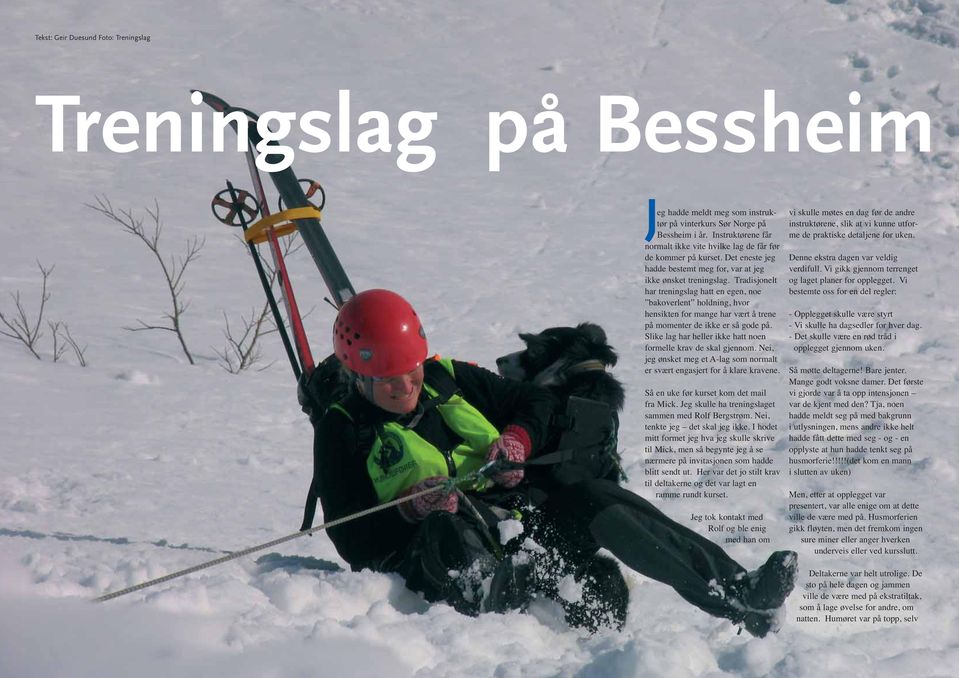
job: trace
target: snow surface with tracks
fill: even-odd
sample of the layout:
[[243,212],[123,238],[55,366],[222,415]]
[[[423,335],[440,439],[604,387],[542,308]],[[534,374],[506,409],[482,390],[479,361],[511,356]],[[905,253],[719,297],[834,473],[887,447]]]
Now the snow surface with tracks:
[[[0,676],[216,675],[253,676],[803,676],[948,676],[958,664],[956,503],[956,226],[959,209],[959,13],[950,2],[884,0],[724,3],[532,0],[528,2],[334,2],[71,2],[6,3],[0,11],[5,101],[0,117],[0,150],[4,157],[0,308],[8,313],[17,289],[31,309],[40,288],[36,261],[52,266],[47,318],[65,321],[86,350],[87,368],[68,354],[53,364],[48,336],[41,341],[42,362],[11,339],[0,342]],[[642,492],[644,434],[643,257],[647,198],[664,207],[772,208],[781,234],[790,207],[909,207],[920,214],[915,240],[896,246],[902,260],[922,267],[910,284],[876,305],[923,326],[890,342],[871,364],[906,368],[925,383],[910,403],[916,425],[912,467],[894,472],[858,468],[850,479],[788,479],[791,490],[878,488],[922,505],[924,532],[915,539],[920,556],[901,564],[922,569],[917,623],[906,626],[795,624],[799,594],[787,603],[787,623],[778,635],[759,641],[686,605],[671,589],[628,572],[631,606],[625,630],[588,636],[568,628],[553,608],[467,619],[445,605],[427,605],[394,575],[349,572],[322,534],[97,606],[90,599],[296,530],[311,472],[311,426],[296,406],[294,386],[276,336],[266,337],[264,370],[229,375],[217,365],[225,312],[235,321],[262,302],[256,279],[240,242],[210,215],[209,201],[227,179],[248,188],[244,159],[233,153],[110,153],[95,139],[88,153],[50,151],[50,110],[34,105],[39,94],[79,94],[83,110],[175,111],[189,119],[189,88],[207,89],[251,110],[336,111],[338,89],[350,89],[354,113],[381,109],[394,120],[407,110],[437,111],[435,166],[419,175],[397,170],[395,152],[299,154],[293,168],[326,186],[324,226],[356,288],[391,286],[410,298],[426,320],[432,350],[491,366],[495,357],[518,348],[517,332],[589,320],[602,324],[621,357],[616,373],[629,388],[620,441],[633,488]],[[848,92],[862,93],[861,110],[927,111],[932,121],[932,152],[885,153],[601,153],[598,142],[598,96],[621,93],[637,98],[643,111],[761,110],[763,88],[776,88],[778,103],[807,117],[819,110],[849,111]],[[189,366],[170,333],[124,331],[138,320],[157,321],[168,303],[163,282],[147,248],[88,207],[100,195],[140,215],[157,200],[164,225],[163,248],[175,255],[194,234],[206,240],[200,257],[186,273],[184,332],[199,360]],[[531,119],[548,91],[556,95],[566,122],[566,154],[525,151],[504,157],[501,173],[487,171],[487,113],[514,109]],[[786,481],[732,494],[729,510],[765,512],[773,546],[798,549],[804,573],[811,567],[884,567],[889,559],[819,560],[786,529]],[[310,258],[300,251],[290,265],[315,352],[324,355],[332,313]],[[790,356],[788,315],[797,303],[785,295],[765,295],[764,308],[779,312],[771,336],[782,355]],[[150,43],[39,41],[36,33],[149,33]],[[695,500],[668,500],[658,504],[681,522],[704,507]],[[736,544],[731,553],[750,568],[764,561],[769,549]],[[851,358],[796,356],[784,365],[843,364]],[[654,381],[662,389],[685,383],[670,376]]]

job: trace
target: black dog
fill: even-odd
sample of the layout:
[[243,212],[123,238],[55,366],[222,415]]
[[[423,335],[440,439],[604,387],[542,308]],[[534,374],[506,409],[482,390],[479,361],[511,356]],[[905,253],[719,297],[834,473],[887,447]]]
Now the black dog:
[[[599,480],[619,481],[624,479],[618,455],[618,413],[624,405],[624,387],[607,369],[616,365],[617,356],[601,327],[591,323],[582,323],[575,327],[554,327],[536,334],[520,333],[527,349],[498,358],[496,362],[500,376],[530,382],[548,389],[558,398],[559,406],[551,426],[552,432],[544,447],[526,468],[528,498],[532,504],[539,505],[549,497],[577,496],[580,481]],[[560,599],[569,625],[594,631],[604,626],[622,629],[626,619],[629,596],[628,588],[615,560],[599,553],[584,560],[573,559],[567,564],[545,562],[545,571],[563,572],[572,562],[576,563],[574,577],[583,587],[582,601],[571,603],[557,597],[558,591],[546,584],[543,590],[549,598]],[[547,527],[543,538],[549,543],[554,530]],[[567,525],[565,518],[559,518],[556,524]]]
[[606,368],[616,366],[617,355],[608,343],[604,330],[598,325],[586,322],[574,327],[557,327],[547,329],[537,334],[520,333],[519,337],[528,345],[525,350],[503,356],[495,360],[501,376],[522,381],[529,381],[552,390],[561,401],[566,401],[571,395],[604,402],[615,412],[621,411],[624,403],[624,390],[622,384],[608,372]]
[[[566,425],[577,418],[571,411],[580,407],[578,418],[599,417],[601,421],[593,421],[592,432],[571,444],[571,438],[563,438],[564,416],[558,416],[555,434],[540,456],[544,457],[559,447],[576,447],[577,459],[555,465],[552,477],[563,485],[589,478],[603,478],[617,480],[622,477],[617,450],[618,412],[622,410],[625,395],[623,385],[606,369],[616,364],[617,356],[601,327],[591,323],[582,323],[575,327],[554,327],[536,334],[520,333],[520,337],[526,344],[525,350],[503,356],[496,360],[498,371],[504,377],[533,383],[551,390],[567,410]],[[595,406],[596,402],[602,405],[598,410]]]

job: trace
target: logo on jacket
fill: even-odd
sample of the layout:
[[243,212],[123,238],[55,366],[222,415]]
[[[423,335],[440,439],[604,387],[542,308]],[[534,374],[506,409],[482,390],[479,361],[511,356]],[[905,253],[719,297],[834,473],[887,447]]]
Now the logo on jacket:
[[386,434],[381,439],[381,445],[374,460],[384,475],[388,475],[392,466],[398,463],[403,458],[403,449],[402,444],[396,435]]

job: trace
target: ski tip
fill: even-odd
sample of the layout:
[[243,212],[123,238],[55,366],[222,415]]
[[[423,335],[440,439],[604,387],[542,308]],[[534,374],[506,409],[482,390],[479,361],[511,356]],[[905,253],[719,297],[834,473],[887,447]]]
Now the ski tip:
[[231,108],[227,102],[221,98],[209,92],[203,90],[191,88],[191,98],[198,94],[200,95],[201,99],[199,102],[194,99],[194,104],[205,103],[215,110],[217,111],[224,112]]

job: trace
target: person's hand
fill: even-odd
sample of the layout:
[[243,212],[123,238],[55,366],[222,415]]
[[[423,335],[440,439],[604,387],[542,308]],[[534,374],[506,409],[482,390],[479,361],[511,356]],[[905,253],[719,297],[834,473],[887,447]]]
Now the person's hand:
[[[434,511],[445,511],[452,514],[456,513],[458,509],[458,495],[454,488],[447,490],[438,489],[397,505],[400,513],[408,522],[414,523],[422,521],[430,513]],[[445,483],[450,479],[442,476],[433,476],[420,481],[401,493],[398,498],[409,496]]]
[[[529,435],[525,429],[517,425],[511,424],[504,429],[500,437],[490,445],[486,459],[487,463],[499,460],[515,463],[524,463],[531,454],[531,443]],[[493,482],[503,487],[510,488],[517,486],[523,479],[524,473],[522,467],[497,473],[492,476]]]

